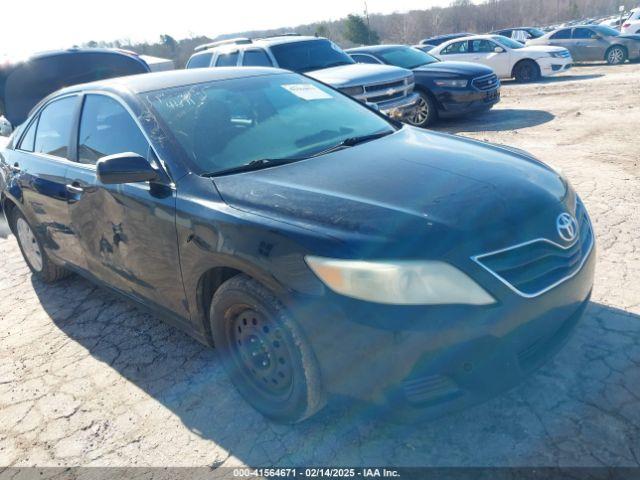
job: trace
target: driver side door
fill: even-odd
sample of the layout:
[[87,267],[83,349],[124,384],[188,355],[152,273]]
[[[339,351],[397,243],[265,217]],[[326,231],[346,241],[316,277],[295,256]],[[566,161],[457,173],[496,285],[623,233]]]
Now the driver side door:
[[[510,54],[507,49],[490,40],[485,39],[469,40],[470,50],[472,54],[472,61],[491,67],[499,77],[507,77],[511,76],[511,69]],[[495,50],[500,48],[501,52]]]

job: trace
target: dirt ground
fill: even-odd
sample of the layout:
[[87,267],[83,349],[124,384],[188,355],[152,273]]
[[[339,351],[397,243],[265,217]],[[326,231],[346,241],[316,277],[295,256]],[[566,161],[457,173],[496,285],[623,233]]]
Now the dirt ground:
[[280,426],[267,422],[238,397],[224,374],[215,353],[117,297],[75,276],[51,287],[33,280],[20,256],[14,238],[0,240],[0,465],[28,466],[87,465],[150,466],[316,465],[467,466],[640,466],[640,228],[640,63],[614,67],[599,65],[575,68],[570,73],[532,85],[503,84],[503,100],[494,111],[470,119],[446,122],[437,129],[525,149],[564,171],[589,208],[597,235],[598,262],[593,300],[571,340],[556,358],[520,386],[480,406],[421,425],[401,425],[378,421],[357,421],[347,412],[328,410],[298,426]]

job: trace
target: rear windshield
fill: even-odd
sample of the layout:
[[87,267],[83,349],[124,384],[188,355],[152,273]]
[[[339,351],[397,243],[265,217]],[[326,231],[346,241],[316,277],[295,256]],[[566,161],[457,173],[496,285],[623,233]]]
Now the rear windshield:
[[202,173],[213,173],[244,165],[254,160],[273,159],[293,159],[312,156],[347,138],[380,133],[395,130],[391,124],[359,103],[319,83],[295,74],[281,74],[206,83],[151,92],[143,95],[167,130]]
[[271,50],[278,63],[279,67],[285,69],[297,72],[306,72],[335,66],[351,64],[355,63],[347,54],[331,41],[323,39],[312,40],[288,43],[272,46]]

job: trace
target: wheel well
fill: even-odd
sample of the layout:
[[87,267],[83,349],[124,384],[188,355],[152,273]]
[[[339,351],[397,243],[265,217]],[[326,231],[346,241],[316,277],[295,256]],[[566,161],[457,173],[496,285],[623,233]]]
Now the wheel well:
[[611,50],[612,49],[616,47],[619,47],[624,50],[625,54],[625,56],[628,56],[628,50],[626,46],[619,44],[615,44],[613,45],[612,45],[606,50],[605,55],[605,61],[608,54]]
[[529,58],[519,60],[512,68],[511,77],[515,77],[515,73],[517,68],[521,65],[525,63],[530,63],[534,64],[536,68],[540,71],[540,68],[537,62],[533,59]]
[[202,314],[205,330],[211,340],[211,331],[209,321],[209,311],[213,295],[222,284],[229,279],[244,272],[228,267],[216,267],[209,270],[202,275],[198,283],[197,294],[198,303],[202,309]]
[[[9,199],[10,198],[4,197],[6,198],[1,199],[1,206],[4,210],[6,219],[7,219],[11,232],[15,234],[11,220],[11,216],[14,208],[18,208],[17,207],[14,202]],[[1,216],[1,211],[0,214]]]

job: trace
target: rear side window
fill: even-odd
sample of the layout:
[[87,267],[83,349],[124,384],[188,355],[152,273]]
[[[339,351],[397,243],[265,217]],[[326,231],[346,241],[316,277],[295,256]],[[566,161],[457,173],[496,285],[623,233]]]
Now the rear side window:
[[470,42],[472,47],[471,51],[475,53],[493,53],[497,45],[487,40],[474,40]]
[[22,140],[18,149],[25,151],[32,152],[34,151],[35,137],[36,130],[38,121],[37,117],[30,125],[27,130]]
[[216,62],[216,66],[220,67],[229,66],[235,66],[237,65],[239,53],[237,52],[231,52],[233,53],[223,54],[219,56]]
[[243,63],[244,66],[258,66],[271,67],[272,63],[266,53],[262,50],[248,50],[244,52]]
[[118,101],[103,95],[89,95],[85,98],[80,125],[80,133],[78,141],[78,159],[80,163],[94,164],[101,158],[108,155],[130,152],[136,153],[147,158],[149,146],[147,141],[140,129],[127,110]]
[[562,29],[564,30],[560,30],[555,33],[551,35],[550,39],[569,39],[571,35],[571,29]]
[[468,41],[463,41],[461,42],[455,42],[449,45],[442,50],[440,54],[459,54],[468,53]]
[[73,96],[54,101],[46,106],[40,114],[35,137],[35,146],[34,151],[38,153],[43,153],[63,158],[69,158],[69,152],[68,148],[71,136],[72,127],[77,97]]
[[205,68],[210,66],[211,61],[213,54],[210,52],[201,54],[195,55],[191,57],[186,66],[187,69],[198,68]]

